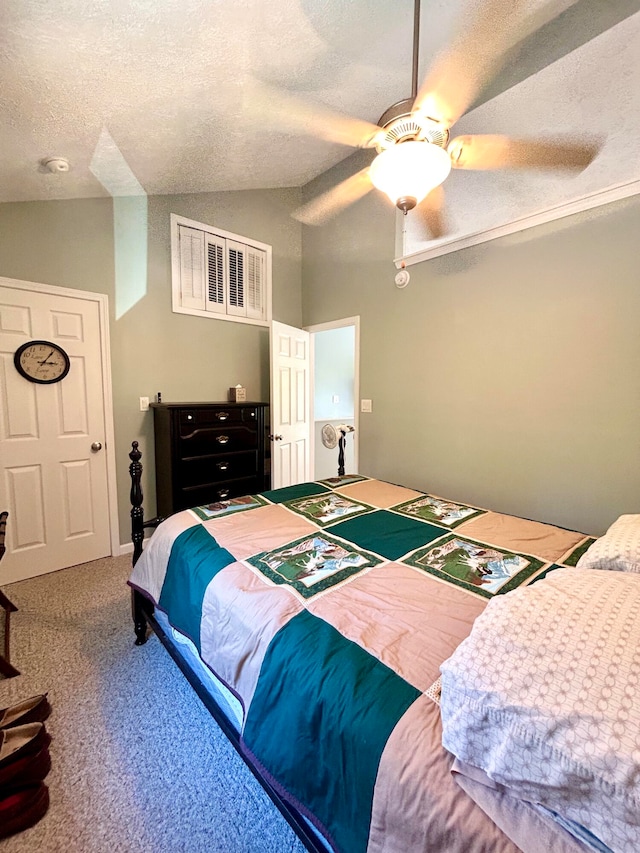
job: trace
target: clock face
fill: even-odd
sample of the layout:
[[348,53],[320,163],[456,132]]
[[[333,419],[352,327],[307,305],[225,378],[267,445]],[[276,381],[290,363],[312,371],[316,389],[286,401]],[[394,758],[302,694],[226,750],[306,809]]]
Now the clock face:
[[28,342],[19,347],[14,356],[15,367],[22,376],[30,381],[42,384],[50,384],[62,380],[68,373],[70,366],[69,356],[59,345],[46,341],[37,340]]

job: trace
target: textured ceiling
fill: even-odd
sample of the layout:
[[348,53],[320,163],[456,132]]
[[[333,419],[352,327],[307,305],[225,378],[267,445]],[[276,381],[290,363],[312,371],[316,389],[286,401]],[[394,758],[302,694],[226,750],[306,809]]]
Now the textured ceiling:
[[[375,123],[389,105],[410,95],[413,0],[54,0],[1,0],[0,11],[0,202],[140,193],[165,194],[302,185],[351,153],[352,149],[278,129],[277,117],[246,97],[254,79]],[[530,22],[511,53],[503,74],[484,99],[513,84],[639,8],[637,0],[530,0]],[[420,63],[423,70],[479,0],[423,0]],[[67,174],[47,174],[39,165],[42,158],[55,155],[67,158],[72,166]]]

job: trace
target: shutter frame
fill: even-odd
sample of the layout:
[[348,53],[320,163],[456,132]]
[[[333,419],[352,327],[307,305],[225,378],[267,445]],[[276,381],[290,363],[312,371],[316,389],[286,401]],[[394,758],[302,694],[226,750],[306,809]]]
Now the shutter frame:
[[180,225],[179,230],[180,296],[182,305],[188,308],[205,309],[204,246],[204,232],[195,229]]
[[247,245],[245,263],[246,277],[245,292],[246,316],[255,319],[266,319],[266,251]]
[[267,326],[271,318],[271,268],[272,246],[171,213],[172,308],[174,312]]

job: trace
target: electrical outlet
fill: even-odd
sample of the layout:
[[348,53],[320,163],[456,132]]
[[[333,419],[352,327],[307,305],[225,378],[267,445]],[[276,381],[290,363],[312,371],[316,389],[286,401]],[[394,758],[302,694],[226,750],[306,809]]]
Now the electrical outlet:
[[361,412],[365,412],[369,413],[372,412],[372,399],[361,399]]
[[332,397],[332,403],[336,404],[340,402],[340,398],[339,395],[335,394]]
[[149,409],[149,398],[148,396],[144,397],[141,396],[139,399],[140,406],[140,410],[141,412],[148,411]]

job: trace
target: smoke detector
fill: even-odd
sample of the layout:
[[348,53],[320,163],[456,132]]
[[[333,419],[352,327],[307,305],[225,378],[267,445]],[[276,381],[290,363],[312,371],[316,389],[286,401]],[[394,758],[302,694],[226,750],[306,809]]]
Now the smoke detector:
[[55,156],[43,158],[40,162],[43,171],[56,174],[68,172],[70,167],[69,161],[66,158]]
[[397,288],[401,289],[407,286],[410,280],[410,276],[409,271],[403,268],[399,270],[395,276],[395,283]]

